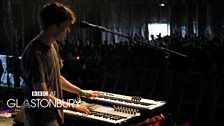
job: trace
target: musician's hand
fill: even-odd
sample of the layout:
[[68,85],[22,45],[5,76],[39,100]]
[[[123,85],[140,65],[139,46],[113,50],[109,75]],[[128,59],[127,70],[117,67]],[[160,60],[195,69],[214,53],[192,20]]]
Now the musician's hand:
[[100,94],[99,91],[85,90],[84,90],[86,98],[87,97],[99,97]]
[[73,105],[72,109],[76,111],[84,113],[88,115],[92,114],[91,113],[90,111],[86,106],[82,105]]

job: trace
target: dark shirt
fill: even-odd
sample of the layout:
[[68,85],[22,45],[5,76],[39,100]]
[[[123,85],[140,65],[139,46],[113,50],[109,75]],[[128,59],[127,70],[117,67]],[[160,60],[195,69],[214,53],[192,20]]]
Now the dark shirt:
[[[33,87],[33,84],[40,84],[43,82],[45,82],[48,90],[48,94],[53,93],[55,93],[55,97],[61,99],[63,98],[62,91],[62,87],[60,81],[60,70],[62,66],[61,61],[59,55],[57,43],[55,42],[51,47],[43,44],[37,39],[34,39],[29,43],[24,52],[23,52],[21,65],[22,69],[23,77],[25,81],[25,100],[31,101],[31,100],[36,98],[40,99],[42,97],[38,97],[32,96],[32,91],[35,91]],[[64,117],[62,109],[57,109],[50,107],[42,108],[44,107],[39,106],[39,107],[32,108],[34,107],[26,108],[25,109],[25,121],[28,121],[30,125],[44,125],[48,123],[53,120],[60,118],[62,122]]]

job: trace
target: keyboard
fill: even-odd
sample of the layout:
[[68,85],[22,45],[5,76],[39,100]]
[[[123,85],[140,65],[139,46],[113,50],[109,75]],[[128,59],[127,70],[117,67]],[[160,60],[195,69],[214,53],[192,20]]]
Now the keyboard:
[[[89,121],[93,121],[97,122],[97,121],[105,124],[109,124],[118,125],[127,123],[127,121],[133,118],[141,116],[140,115],[140,113],[136,111],[135,111],[131,108],[124,107],[118,106],[107,106],[98,104],[90,103],[89,103],[82,101],[81,105],[86,105],[89,109],[91,112],[91,114],[89,115],[79,112],[75,111],[68,110],[64,110],[65,116],[68,116],[74,118],[81,118]],[[123,110],[120,109],[122,108]]]
[[135,108],[141,110],[146,110],[151,111],[155,109],[159,108],[165,105],[167,103],[164,101],[158,101],[147,99],[142,98],[138,96],[131,96],[123,95],[112,93],[100,91],[100,95],[101,96],[97,97],[86,98],[93,101],[96,101],[110,104],[114,105],[127,106],[125,107]]

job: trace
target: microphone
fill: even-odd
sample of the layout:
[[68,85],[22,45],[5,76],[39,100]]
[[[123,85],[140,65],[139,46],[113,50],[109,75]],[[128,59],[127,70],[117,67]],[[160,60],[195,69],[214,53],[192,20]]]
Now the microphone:
[[84,28],[88,28],[89,27],[98,29],[102,31],[109,31],[110,33],[109,29],[105,28],[105,27],[93,24],[90,23],[86,21],[81,21],[80,24],[81,27]]
[[81,21],[80,24],[80,26],[84,28],[89,27],[96,27],[96,25],[89,23],[85,21]]

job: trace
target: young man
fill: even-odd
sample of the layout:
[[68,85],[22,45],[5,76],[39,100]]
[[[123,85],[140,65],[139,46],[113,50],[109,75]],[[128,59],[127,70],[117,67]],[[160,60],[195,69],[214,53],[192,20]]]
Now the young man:
[[[25,126],[58,126],[63,124],[64,120],[63,109],[69,109],[82,112],[86,114],[90,114],[90,112],[86,106],[76,105],[63,101],[62,89],[76,94],[83,95],[90,97],[95,97],[99,96],[99,91],[83,90],[75,86],[68,81],[61,75],[60,70],[62,68],[62,64],[60,58],[56,41],[63,41],[68,33],[70,32],[69,25],[75,23],[76,18],[74,13],[67,7],[62,4],[56,2],[45,4],[41,10],[39,16],[39,20],[41,25],[41,30],[40,34],[35,37],[27,46],[23,52],[21,65],[23,73],[23,77],[25,81],[26,85],[25,90],[25,98],[31,106],[29,108],[25,106],[25,116],[24,118]],[[52,101],[52,103],[56,103],[57,106],[46,106],[50,103],[47,101]],[[42,95],[36,92],[34,91],[38,91],[42,92]],[[41,100],[44,102],[36,102]]]

